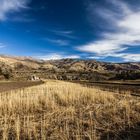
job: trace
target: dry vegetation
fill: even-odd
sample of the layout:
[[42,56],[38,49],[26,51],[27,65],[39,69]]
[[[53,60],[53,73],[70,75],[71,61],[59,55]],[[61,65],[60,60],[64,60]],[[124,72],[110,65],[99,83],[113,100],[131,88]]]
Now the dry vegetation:
[[136,128],[138,123],[140,122],[140,98],[132,97],[128,95],[121,95],[103,91],[99,89],[84,87],[80,85],[66,82],[54,81],[47,81],[45,84],[34,87],[1,93],[0,96],[0,138],[5,140],[10,139],[18,139],[49,140],[95,140],[106,139],[111,140],[123,139],[123,137],[131,139],[136,139],[135,134],[139,134],[138,130],[132,127]]

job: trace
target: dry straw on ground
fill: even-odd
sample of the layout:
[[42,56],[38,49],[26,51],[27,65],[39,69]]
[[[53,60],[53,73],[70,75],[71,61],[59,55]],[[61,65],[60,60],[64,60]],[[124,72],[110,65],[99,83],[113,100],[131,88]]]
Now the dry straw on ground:
[[7,92],[0,94],[0,139],[8,140],[9,139],[18,139],[49,140],[92,140],[109,139],[107,140],[116,139],[121,139],[121,134],[126,137],[130,137],[129,132],[134,127],[139,123],[140,119],[140,98],[132,97],[128,95],[121,95],[103,91],[96,89],[85,87],[80,86],[82,85],[65,82],[55,81],[48,81],[44,84],[39,86]]

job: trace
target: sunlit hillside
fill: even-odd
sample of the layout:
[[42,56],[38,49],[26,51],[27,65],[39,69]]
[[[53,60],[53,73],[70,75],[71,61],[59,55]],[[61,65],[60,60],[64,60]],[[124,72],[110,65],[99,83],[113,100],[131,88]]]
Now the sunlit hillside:
[[131,140],[137,139],[139,133],[138,124],[140,120],[140,97],[133,97],[127,94],[120,95],[116,93],[106,92],[99,89],[91,88],[87,87],[83,87],[79,84],[75,84],[67,82],[57,81],[46,81],[45,84],[24,89],[6,92],[0,94],[0,139],[6,140],[9,139],[19,139],[48,140],[107,140],[119,140],[124,138]]
[[102,62],[94,60],[70,59],[53,60],[49,60],[47,61],[38,59],[34,59],[30,57],[24,57],[8,56],[0,55],[0,79],[5,80],[3,79],[23,80],[27,80],[30,76],[35,74],[40,77],[43,78],[49,79],[68,80],[85,80],[96,81],[117,80],[139,80],[140,78],[140,63],[136,62],[130,63],[112,63]]

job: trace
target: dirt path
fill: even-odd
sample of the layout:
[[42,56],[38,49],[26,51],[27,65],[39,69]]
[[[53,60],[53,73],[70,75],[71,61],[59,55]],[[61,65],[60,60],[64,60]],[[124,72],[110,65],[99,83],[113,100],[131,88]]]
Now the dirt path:
[[0,92],[5,92],[6,91],[13,90],[17,89],[22,88],[33,86],[39,85],[45,83],[42,81],[37,81],[33,82],[27,81],[23,82],[19,81],[21,82],[0,82]]

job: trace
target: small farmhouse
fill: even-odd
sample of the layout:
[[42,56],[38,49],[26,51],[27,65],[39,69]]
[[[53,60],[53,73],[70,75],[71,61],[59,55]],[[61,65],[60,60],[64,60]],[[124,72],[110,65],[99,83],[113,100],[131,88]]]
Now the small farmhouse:
[[28,80],[33,81],[40,81],[41,80],[40,77],[35,76],[37,75],[33,75],[31,76],[30,76]]

